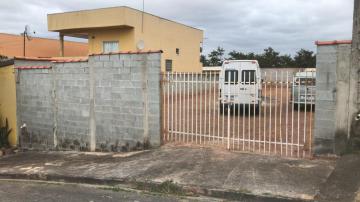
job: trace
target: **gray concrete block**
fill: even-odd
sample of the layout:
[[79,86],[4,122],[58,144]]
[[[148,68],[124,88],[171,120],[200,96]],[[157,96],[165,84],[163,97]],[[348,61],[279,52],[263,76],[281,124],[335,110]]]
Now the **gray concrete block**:
[[109,57],[110,61],[119,61],[120,59],[120,55],[118,54],[114,54],[110,55],[110,59]]
[[335,92],[330,91],[326,91],[318,90],[316,92],[316,99],[318,99],[320,101],[334,101],[336,100],[336,96]]
[[100,55],[99,58],[100,61],[109,61],[110,59],[110,55]]

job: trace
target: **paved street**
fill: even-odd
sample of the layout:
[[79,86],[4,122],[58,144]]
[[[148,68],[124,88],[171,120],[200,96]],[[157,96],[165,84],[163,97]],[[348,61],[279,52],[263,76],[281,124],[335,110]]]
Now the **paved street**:
[[153,184],[171,181],[182,187],[187,186],[188,192],[199,193],[203,195],[214,197],[220,193],[242,193],[259,196],[278,196],[295,199],[311,199],[315,196],[321,185],[333,171],[335,162],[326,160],[286,159],[273,156],[265,156],[232,152],[219,149],[168,145],[158,149],[140,153],[121,153],[117,154],[105,153],[53,152],[25,152],[0,159],[0,179],[40,179],[70,182],[106,184],[128,184],[132,186],[140,181]]
[[[60,183],[56,184],[54,183],[50,183],[30,181],[8,181],[0,180],[0,198],[1,202],[21,202],[25,201],[32,202],[50,202],[54,201],[79,202],[96,202],[101,201],[110,202],[114,201],[135,202],[135,201],[142,202],[153,202],[188,201],[197,201],[201,199],[195,200],[172,196],[149,194],[126,190],[108,190],[104,188],[87,185],[64,184]],[[208,200],[212,201],[215,199],[210,199]]]

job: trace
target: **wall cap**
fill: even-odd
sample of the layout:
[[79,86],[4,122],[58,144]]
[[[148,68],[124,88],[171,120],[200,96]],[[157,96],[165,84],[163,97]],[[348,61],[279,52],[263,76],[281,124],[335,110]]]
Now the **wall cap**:
[[352,44],[352,40],[336,40],[332,41],[317,41],[314,43],[318,46],[331,45],[349,44]]

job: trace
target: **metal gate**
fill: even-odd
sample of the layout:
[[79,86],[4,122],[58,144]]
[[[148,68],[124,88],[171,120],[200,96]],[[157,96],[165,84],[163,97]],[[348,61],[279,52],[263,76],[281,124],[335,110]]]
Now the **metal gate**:
[[[264,73],[256,89],[261,94],[258,98],[254,97],[253,104],[260,98],[261,103],[257,106],[250,103],[236,103],[231,96],[243,96],[240,88],[234,88],[230,91],[221,94],[220,84],[225,80],[220,78],[218,73],[211,72],[198,74],[194,73],[162,73],[162,89],[163,143],[171,142],[189,144],[208,145],[222,147],[230,150],[234,150],[292,157],[306,157],[311,155],[314,113],[315,92],[308,89],[315,84],[315,78],[312,84],[309,80],[294,77],[295,73],[282,71],[269,73]],[[305,74],[314,75],[313,71]],[[240,85],[245,82],[240,80]]]

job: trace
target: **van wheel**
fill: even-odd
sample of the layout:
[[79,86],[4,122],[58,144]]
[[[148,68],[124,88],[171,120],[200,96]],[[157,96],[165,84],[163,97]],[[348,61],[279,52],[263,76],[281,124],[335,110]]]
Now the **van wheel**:
[[258,103],[255,107],[255,115],[259,115],[260,110],[260,106]]

